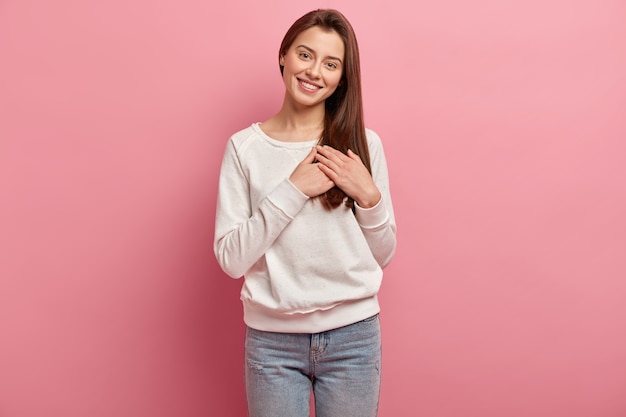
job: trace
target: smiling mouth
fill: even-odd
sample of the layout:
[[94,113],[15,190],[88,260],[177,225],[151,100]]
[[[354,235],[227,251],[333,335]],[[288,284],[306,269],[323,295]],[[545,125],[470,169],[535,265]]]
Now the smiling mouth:
[[300,79],[298,79],[299,82],[305,89],[313,91],[323,88],[321,87],[316,85]]

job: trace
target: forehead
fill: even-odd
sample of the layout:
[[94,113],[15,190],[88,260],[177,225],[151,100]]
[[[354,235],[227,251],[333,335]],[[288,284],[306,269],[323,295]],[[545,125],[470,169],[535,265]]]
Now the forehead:
[[292,48],[303,45],[313,50],[318,55],[323,56],[330,56],[337,57],[343,60],[345,52],[345,47],[342,39],[337,32],[330,30],[326,30],[316,26],[302,32],[297,36],[292,45]]

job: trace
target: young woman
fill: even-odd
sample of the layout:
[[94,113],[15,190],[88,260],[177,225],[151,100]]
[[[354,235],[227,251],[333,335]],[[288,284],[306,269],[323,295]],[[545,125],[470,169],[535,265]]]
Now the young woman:
[[234,279],[244,276],[241,297],[247,329],[245,343],[245,381],[249,415],[255,417],[292,417],[309,416],[310,392],[314,394],[317,417],[368,417],[377,415],[380,382],[381,356],[378,292],[385,266],[390,262],[396,247],[396,229],[389,188],[387,165],[380,139],[373,131],[364,129],[358,43],[350,23],[337,10],[315,10],[298,19],[287,32],[280,47],[278,59],[285,87],[284,101],[279,112],[268,120],[254,124],[230,137],[223,159],[219,184],[214,247],[216,257],[223,270]]

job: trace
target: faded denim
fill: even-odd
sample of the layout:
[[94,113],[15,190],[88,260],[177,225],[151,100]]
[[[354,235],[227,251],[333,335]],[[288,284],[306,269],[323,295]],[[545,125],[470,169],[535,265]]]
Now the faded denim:
[[377,417],[380,388],[381,352],[380,324],[378,314],[357,323],[321,333],[309,334],[268,332],[247,328],[245,346],[245,383],[249,417],[308,417],[311,391],[314,395],[316,417]]

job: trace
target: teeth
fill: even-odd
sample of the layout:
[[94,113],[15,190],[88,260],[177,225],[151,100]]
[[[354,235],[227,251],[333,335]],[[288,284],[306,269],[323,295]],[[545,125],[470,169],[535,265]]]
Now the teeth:
[[301,83],[305,88],[310,89],[317,89],[318,87],[312,84],[308,83],[304,81],[301,81]]

